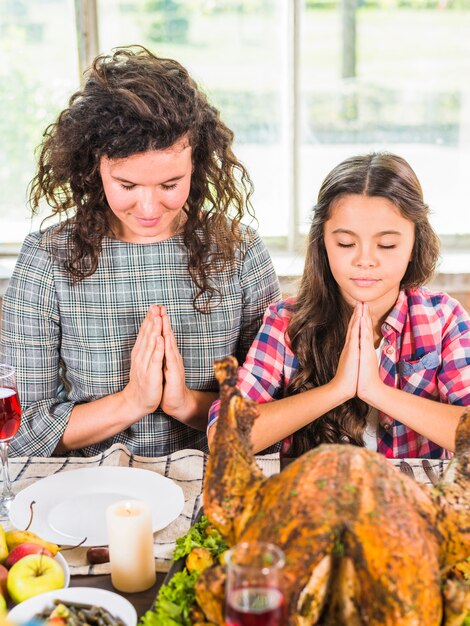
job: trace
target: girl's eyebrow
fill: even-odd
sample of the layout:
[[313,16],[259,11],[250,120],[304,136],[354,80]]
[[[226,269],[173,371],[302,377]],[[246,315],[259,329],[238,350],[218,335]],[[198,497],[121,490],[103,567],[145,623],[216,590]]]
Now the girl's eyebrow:
[[[157,184],[163,185],[161,184],[166,185],[166,184],[176,182],[184,178],[184,175],[180,175],[159,183]],[[135,184],[137,184],[132,181],[122,177],[114,175],[111,174],[111,177],[115,180],[124,183]]]
[[[378,232],[373,236],[375,237],[379,237],[387,235],[396,235],[400,236],[403,234],[399,231],[393,230],[386,230]],[[356,235],[358,234],[353,231],[346,229],[339,228],[332,231],[332,234],[347,234],[353,236],[358,236]]]

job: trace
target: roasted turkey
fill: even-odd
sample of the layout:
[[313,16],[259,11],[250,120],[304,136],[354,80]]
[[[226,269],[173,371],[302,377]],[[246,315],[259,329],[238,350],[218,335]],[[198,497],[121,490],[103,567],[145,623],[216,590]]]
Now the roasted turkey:
[[[470,611],[470,414],[467,408],[461,419],[456,438],[455,478],[452,483],[442,482],[431,489],[402,474],[378,453],[351,445],[322,445],[298,458],[276,476],[266,478],[256,464],[250,440],[250,431],[257,414],[256,404],[243,398],[237,388],[237,361],[231,357],[215,364],[221,399],[220,415],[204,481],[203,498],[205,513],[230,545],[243,541],[261,540],[275,543],[284,550],[287,562],[282,573],[289,625],[362,626],[461,626]],[[224,584],[225,576],[223,565],[205,570],[196,586],[196,597],[208,620],[223,625]]]

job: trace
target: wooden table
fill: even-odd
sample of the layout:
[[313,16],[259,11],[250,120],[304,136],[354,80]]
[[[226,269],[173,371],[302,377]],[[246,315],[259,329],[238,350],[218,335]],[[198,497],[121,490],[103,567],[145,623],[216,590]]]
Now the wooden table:
[[157,572],[157,579],[155,584],[149,589],[143,592],[135,593],[129,593],[118,592],[112,587],[110,575],[76,576],[71,576],[70,587],[92,587],[99,588],[115,592],[124,597],[134,606],[139,619],[146,611],[152,607],[159,589],[166,575],[165,573]]

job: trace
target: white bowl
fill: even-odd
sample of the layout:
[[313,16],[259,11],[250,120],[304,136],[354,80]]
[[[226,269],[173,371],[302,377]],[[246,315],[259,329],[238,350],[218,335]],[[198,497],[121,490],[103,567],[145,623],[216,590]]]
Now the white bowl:
[[65,580],[64,584],[64,588],[65,588],[69,587],[70,581],[70,570],[67,562],[63,555],[59,552],[58,552],[54,558],[61,566],[64,572]]
[[85,587],[69,587],[63,589],[55,590],[40,594],[22,602],[16,606],[8,613],[7,618],[10,622],[16,626],[20,626],[30,620],[37,614],[41,612],[49,606],[53,607],[53,602],[57,599],[61,600],[88,604],[101,607],[107,610],[115,617],[121,618],[127,626],[136,626],[137,622],[137,614],[135,609],[131,603],[123,597],[113,592],[97,588]]

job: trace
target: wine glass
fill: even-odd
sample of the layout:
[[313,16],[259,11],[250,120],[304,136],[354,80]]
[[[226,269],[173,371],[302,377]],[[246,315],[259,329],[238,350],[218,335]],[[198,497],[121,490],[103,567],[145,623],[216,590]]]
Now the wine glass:
[[15,371],[14,367],[4,364],[0,364],[0,452],[2,469],[3,485],[3,489],[0,498],[0,517],[8,517],[9,509],[11,503],[14,497],[11,487],[8,465],[8,443],[16,434],[20,426],[21,420],[21,411],[15,378]]
[[283,552],[276,546],[270,543],[254,541],[239,543],[226,554],[227,573],[225,621],[226,626],[284,626],[286,619],[286,610],[282,586],[282,570],[285,561]]

